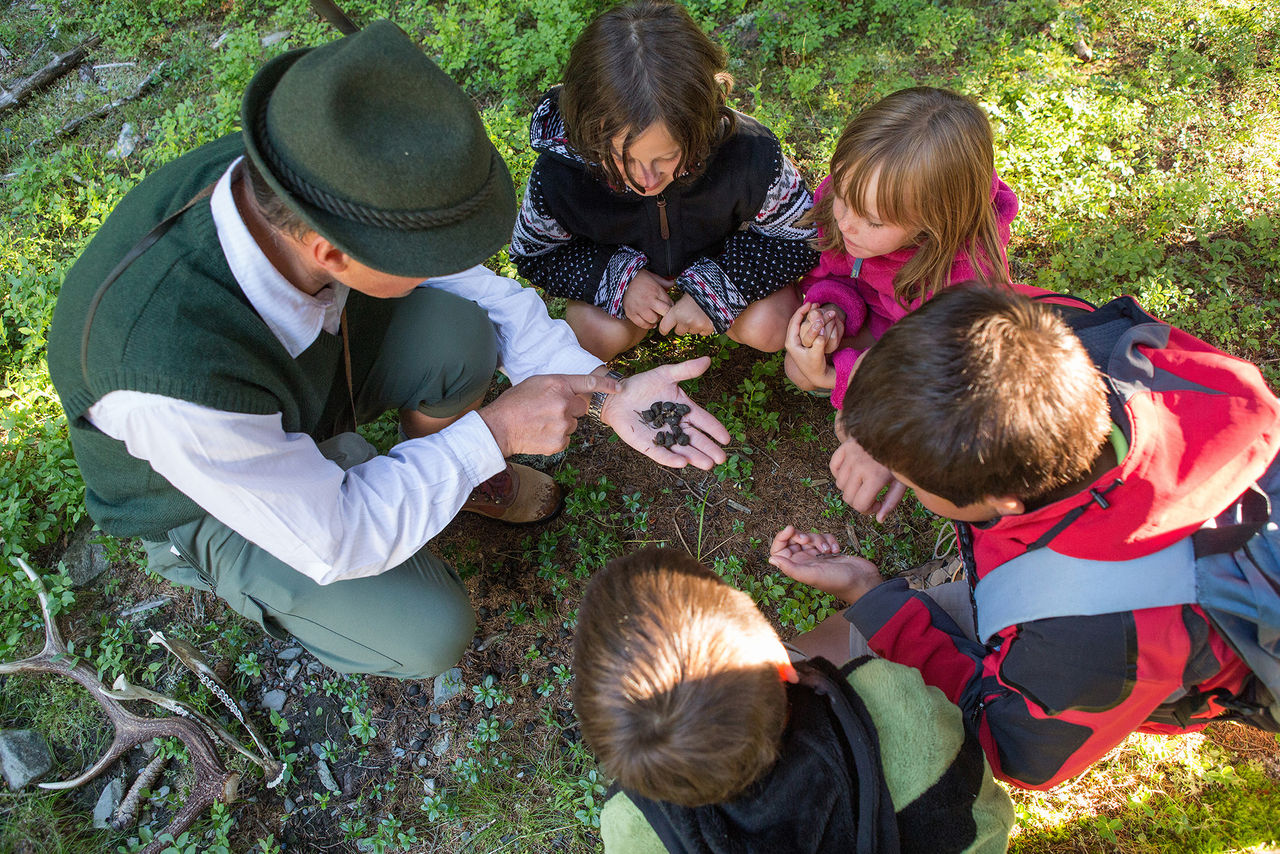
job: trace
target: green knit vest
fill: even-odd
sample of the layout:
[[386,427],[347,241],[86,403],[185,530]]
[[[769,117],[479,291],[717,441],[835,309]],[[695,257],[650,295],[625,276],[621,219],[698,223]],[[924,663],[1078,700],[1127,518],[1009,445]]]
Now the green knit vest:
[[[283,430],[324,438],[350,406],[338,336],[322,333],[306,351],[293,359],[248,302],[229,269],[218,240],[208,200],[201,200],[180,216],[163,238],[135,260],[107,290],[91,319],[88,343],[87,378],[81,368],[81,340],[93,295],[112,268],[154,226],[218,178],[244,149],[239,133],[203,146],[154,172],[131,191],[113,211],[67,275],[58,300],[48,340],[49,371],[68,419],[73,450],[86,484],[86,503],[90,516],[109,534],[161,540],[171,528],[197,518],[205,512],[117,441],[95,429],[84,416],[89,406],[113,390],[157,393],[220,410],[250,414],[281,413]],[[350,335],[380,342],[386,314],[380,302],[353,292],[347,306]]]

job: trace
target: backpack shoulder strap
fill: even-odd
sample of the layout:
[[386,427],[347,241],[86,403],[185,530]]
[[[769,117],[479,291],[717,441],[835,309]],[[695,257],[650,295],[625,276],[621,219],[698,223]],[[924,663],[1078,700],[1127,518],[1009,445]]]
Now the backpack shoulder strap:
[[1064,616],[1088,616],[1195,602],[1197,598],[1195,552],[1191,538],[1185,538],[1164,549],[1142,557],[1123,561],[1090,560],[1065,556],[1047,547],[1026,552],[999,566],[979,580],[973,591],[977,612],[978,639],[985,644],[1005,628],[1029,621]]
[[856,810],[857,820],[857,840],[850,850],[859,854],[889,854],[900,850],[896,811],[891,799],[880,756],[879,740],[868,710],[862,700],[848,683],[847,674],[870,659],[865,657],[852,661],[839,671],[825,659],[818,657],[795,663],[800,683],[827,698],[845,739],[854,763],[858,785]]

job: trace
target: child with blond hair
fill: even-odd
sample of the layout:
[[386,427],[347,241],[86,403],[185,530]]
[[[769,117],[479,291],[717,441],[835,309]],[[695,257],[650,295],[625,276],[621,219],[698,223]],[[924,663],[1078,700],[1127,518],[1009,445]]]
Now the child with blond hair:
[[[994,284],[1009,282],[1006,248],[1019,204],[1016,194],[995,173],[992,129],[985,114],[973,101],[943,88],[917,87],[897,91],[856,115],[846,127],[833,153],[829,175],[818,188],[815,205],[806,220],[819,228],[814,244],[822,253],[818,266],[800,283],[805,300],[790,320],[787,337],[786,373],[801,389],[831,391],[832,404],[840,410],[858,356],[896,322],[950,284],[973,280]],[[1040,293],[1038,289],[1016,286],[1027,293]]]

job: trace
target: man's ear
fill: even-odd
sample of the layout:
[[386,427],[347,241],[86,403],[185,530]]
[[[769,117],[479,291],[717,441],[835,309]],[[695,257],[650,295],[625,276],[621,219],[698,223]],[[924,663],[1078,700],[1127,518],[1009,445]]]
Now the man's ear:
[[348,255],[319,234],[312,232],[305,241],[307,255],[319,266],[330,273],[336,278],[349,268],[351,259]]

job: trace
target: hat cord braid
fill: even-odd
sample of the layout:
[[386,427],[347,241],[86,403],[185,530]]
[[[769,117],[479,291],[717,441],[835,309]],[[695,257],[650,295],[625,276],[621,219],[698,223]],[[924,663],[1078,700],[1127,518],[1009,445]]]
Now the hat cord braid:
[[266,130],[266,105],[258,113],[257,123],[260,146],[274,173],[288,189],[312,205],[326,211],[363,224],[403,231],[418,230],[452,225],[468,217],[491,196],[495,185],[495,170],[492,156],[484,184],[469,198],[457,205],[448,208],[389,211],[379,209],[346,200],[313,186],[286,164],[272,144]]

